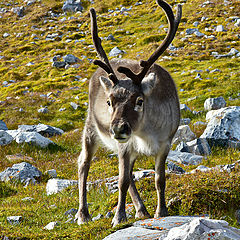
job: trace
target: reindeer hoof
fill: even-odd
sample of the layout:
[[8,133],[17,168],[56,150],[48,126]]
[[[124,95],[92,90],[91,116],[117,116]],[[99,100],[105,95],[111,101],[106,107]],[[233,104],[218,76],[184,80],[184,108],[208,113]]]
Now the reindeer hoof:
[[127,220],[125,212],[124,214],[115,214],[114,218],[112,219],[112,223],[113,227],[114,227],[119,224],[123,222],[126,222]]
[[150,218],[151,217],[147,210],[145,209],[141,210],[140,210],[136,212],[135,217],[136,218]]
[[154,218],[165,217],[169,215],[168,212],[167,208],[165,207],[164,207],[159,210],[161,211],[156,211],[155,216],[154,214]]
[[91,215],[90,217],[89,213],[83,213],[79,211],[78,211],[76,215],[75,216],[75,220],[76,220],[78,225],[80,225],[88,222],[91,221]]

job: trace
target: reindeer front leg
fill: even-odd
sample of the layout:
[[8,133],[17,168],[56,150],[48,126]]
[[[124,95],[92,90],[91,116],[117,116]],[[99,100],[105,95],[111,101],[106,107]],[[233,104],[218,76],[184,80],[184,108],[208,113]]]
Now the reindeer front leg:
[[170,148],[170,143],[168,142],[164,143],[162,143],[161,148],[155,160],[155,185],[157,192],[158,202],[156,211],[154,216],[155,218],[160,217],[168,216],[168,211],[166,206],[165,197],[165,188],[166,184],[165,173],[165,165],[166,159],[168,155]]
[[82,141],[82,150],[80,155],[78,159],[78,170],[79,192],[79,209],[75,217],[76,220],[77,218],[77,222],[79,225],[84,223],[90,221],[91,219],[88,209],[87,200],[87,190],[86,188],[87,178],[90,166],[90,162],[95,152],[96,152],[97,146],[95,142],[95,138],[93,133],[90,128],[89,130],[87,127],[84,131]]
[[113,226],[115,226],[120,223],[126,221],[126,214],[125,209],[126,197],[130,182],[130,163],[129,156],[127,152],[122,152],[120,149],[118,154],[119,156],[119,192],[118,203],[115,215],[112,221]]

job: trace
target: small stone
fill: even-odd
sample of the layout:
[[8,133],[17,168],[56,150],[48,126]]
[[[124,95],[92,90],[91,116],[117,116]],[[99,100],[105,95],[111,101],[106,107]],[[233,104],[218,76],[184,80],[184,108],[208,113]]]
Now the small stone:
[[70,104],[74,110],[77,110],[79,107],[79,105],[73,102],[70,103]]
[[197,22],[196,20],[193,24],[194,27],[197,27],[199,24],[198,20]]
[[50,177],[53,178],[57,178],[57,171],[55,169],[51,169],[49,170],[48,170],[44,173],[46,174]]
[[35,199],[31,197],[26,197],[20,200],[25,201],[33,201]]
[[4,33],[2,36],[5,38],[9,37],[11,35],[8,33]]
[[3,130],[0,130],[0,146],[6,145],[11,143],[13,140],[13,138],[10,134]]
[[218,25],[216,28],[216,32],[222,32],[226,30],[224,28],[223,25]]
[[171,173],[180,174],[184,174],[185,172],[185,170],[181,168],[181,167],[170,161],[169,160],[167,164],[168,172]]
[[107,38],[107,40],[115,41],[115,39],[113,35],[111,34],[109,34]]
[[43,107],[39,109],[38,108],[38,113],[44,113],[45,114],[49,112],[49,111],[47,107]]
[[109,57],[115,57],[119,55],[124,53],[124,51],[119,49],[118,47],[114,47],[109,53]]
[[92,221],[96,221],[101,219],[105,217],[101,214],[96,215],[98,216],[92,218]]
[[113,217],[113,213],[114,212],[110,211],[106,213],[108,214],[105,215],[105,218],[109,218]]
[[185,104],[180,104],[180,110],[183,111],[190,111],[191,113],[191,109]]
[[8,218],[7,216],[7,220],[11,225],[15,225],[20,224],[20,223],[23,219],[22,216],[9,216]]
[[57,193],[64,190],[66,188],[70,186],[73,186],[78,184],[78,181],[76,180],[59,179],[58,179],[55,178],[48,180],[46,187],[47,195],[49,195]]
[[0,130],[4,130],[4,131],[8,130],[7,125],[6,127],[5,121],[4,123],[1,119],[0,121]]
[[45,226],[44,229],[48,230],[52,230],[57,226],[59,225],[59,222],[51,222]]
[[65,68],[66,64],[66,62],[58,61],[54,61],[52,65],[53,67],[60,68]]
[[70,209],[63,214],[69,218],[71,218],[75,217],[76,213],[78,212],[78,210],[74,208],[72,208]]

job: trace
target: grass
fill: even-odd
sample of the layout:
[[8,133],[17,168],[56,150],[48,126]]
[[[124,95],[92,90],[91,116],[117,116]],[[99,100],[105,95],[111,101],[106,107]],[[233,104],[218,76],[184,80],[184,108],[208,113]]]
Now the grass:
[[[125,51],[124,58],[147,59],[157,47],[165,35],[166,19],[154,1],[144,0],[142,5],[135,6],[136,1],[120,0],[103,0],[90,5],[89,1],[83,1],[84,10],[82,14],[74,13],[51,18],[52,13],[61,14],[62,1],[42,0],[27,8],[25,17],[20,18],[11,11],[13,5],[8,5],[11,1],[0,2],[0,7],[10,11],[1,14],[0,23],[0,65],[0,119],[6,123],[9,129],[16,129],[18,125],[43,123],[62,128],[66,132],[61,136],[51,138],[59,146],[42,149],[24,144],[11,143],[0,148],[0,172],[18,162],[6,159],[7,155],[20,154],[31,157],[28,161],[43,172],[55,168],[60,178],[77,179],[77,158],[81,150],[81,134],[86,116],[88,97],[88,80],[97,67],[90,63],[96,56],[92,46],[88,9],[94,6],[98,15],[99,34],[103,39],[102,43],[107,53],[116,46]],[[183,6],[183,17],[173,44],[179,50],[175,51],[168,50],[162,55],[172,58],[168,60],[161,57],[157,62],[169,71],[173,77],[179,90],[180,102],[186,104],[193,110],[202,112],[196,116],[190,112],[182,113],[182,117],[188,117],[192,119],[190,127],[199,138],[205,128],[192,125],[198,121],[205,121],[204,101],[208,98],[223,96],[228,105],[240,105],[239,91],[240,63],[237,58],[215,59],[211,53],[227,54],[233,47],[240,51],[238,29],[230,17],[239,15],[240,7],[237,0],[231,0],[231,7],[218,0],[212,0],[213,4],[202,7],[203,0],[188,0]],[[67,219],[63,212],[78,207],[78,192],[75,186],[57,195],[47,196],[45,188],[48,177],[45,173],[40,184],[24,188],[21,184],[7,183],[0,183],[0,237],[6,236],[10,239],[101,239],[117,229],[125,227],[133,222],[135,218],[130,218],[127,223],[111,229],[111,219],[104,219],[80,226],[75,223],[65,223]],[[231,173],[214,171],[181,176],[167,175],[167,183],[166,198],[168,203],[172,198],[180,199],[169,206],[170,215],[207,214],[214,218],[225,219],[233,226],[239,227],[234,213],[239,207],[240,178],[239,167]],[[110,156],[106,149],[99,149],[91,166],[88,180],[92,181],[118,175],[118,158]],[[91,189],[88,195],[90,213],[95,217],[100,213],[104,215],[117,205],[117,193],[110,195],[104,186]],[[240,151],[235,149],[213,148],[212,154],[205,159],[202,164],[211,167],[221,164],[233,163],[240,159]],[[148,210],[153,217],[156,206],[156,196],[153,177],[137,182],[138,188]],[[56,55],[63,56],[70,53],[81,59],[80,68],[59,69],[53,68],[50,60]],[[209,36],[214,34],[214,38],[200,38],[194,36],[184,39],[186,28],[192,28],[195,21],[199,22],[198,30]],[[137,160],[134,170],[143,169],[154,169],[154,158],[141,157]],[[19,225],[10,225],[7,221],[7,215],[23,215],[23,222]],[[115,15],[107,10],[132,6],[132,10],[128,11],[129,17],[119,13]],[[208,32],[205,28],[213,29],[222,23],[227,31],[222,33]],[[51,221],[61,222],[53,231],[43,229]],[[46,40],[47,34],[59,33],[54,42]],[[40,114],[37,110],[42,106],[47,106],[50,113]],[[70,105],[71,101],[81,106],[75,111]],[[114,35],[115,41],[104,40],[110,33]],[[172,6],[185,1],[173,0],[169,2]],[[181,166],[187,171],[193,170],[193,166]],[[32,201],[21,201],[26,197],[33,197]],[[16,6],[22,6],[24,1],[18,0]],[[196,70],[200,71],[201,79],[195,79],[198,72]],[[52,91],[51,98],[43,97]],[[5,32],[11,35],[6,38],[2,37]],[[10,86],[3,86],[4,81],[8,82]],[[210,72],[218,68],[220,72]],[[59,108],[66,108],[60,113]],[[203,16],[208,18],[201,22]],[[131,202],[129,195],[126,201]],[[72,38],[71,42],[65,41]],[[20,112],[21,107],[24,111]]]

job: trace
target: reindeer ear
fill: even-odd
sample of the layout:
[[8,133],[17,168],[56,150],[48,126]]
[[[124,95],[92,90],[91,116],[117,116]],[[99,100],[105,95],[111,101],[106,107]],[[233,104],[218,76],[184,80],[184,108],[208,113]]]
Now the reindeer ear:
[[155,84],[156,78],[156,77],[155,73],[150,73],[148,76],[144,77],[141,83],[143,93],[145,96],[149,96],[151,94]]
[[105,77],[101,76],[99,78],[101,84],[105,91],[109,91],[113,86],[113,84],[111,80]]

